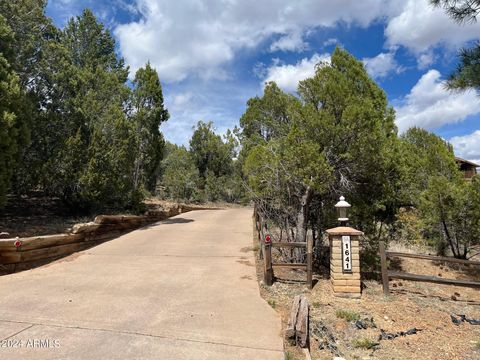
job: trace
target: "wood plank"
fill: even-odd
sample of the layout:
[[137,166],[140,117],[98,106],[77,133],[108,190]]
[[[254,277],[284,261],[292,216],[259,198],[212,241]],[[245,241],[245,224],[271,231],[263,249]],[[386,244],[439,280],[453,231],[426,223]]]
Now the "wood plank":
[[146,216],[126,215],[99,215],[94,219],[94,223],[99,224],[114,224],[128,222],[139,222],[146,218]]
[[306,269],[307,267],[307,265],[306,264],[298,263],[273,263],[272,265],[273,267],[286,268],[293,268]]
[[305,359],[308,360],[312,360],[310,352],[308,348],[303,348],[303,351],[305,355]]
[[93,222],[88,222],[90,223],[83,223],[75,224],[72,229],[72,233],[84,233],[93,232],[97,230],[101,225]]
[[272,242],[272,246],[275,248],[283,248],[281,247],[294,248],[299,247],[306,248],[307,246],[307,242]]
[[480,282],[468,281],[464,280],[448,279],[432,276],[420,275],[409,273],[393,271],[388,271],[388,277],[393,278],[413,281],[428,282],[433,283],[454,285],[470,287],[480,287]]
[[311,290],[313,287],[313,239],[309,237],[307,240],[307,285]]
[[386,255],[385,249],[385,245],[383,241],[380,241],[379,244],[380,257],[381,263],[382,281],[383,287],[383,291],[384,295],[389,295],[389,282],[388,271]]
[[264,247],[264,280],[266,285],[271,286],[273,283],[273,277],[274,279],[272,263],[271,249],[271,245],[265,242]]
[[62,234],[58,235],[51,235],[34,238],[23,239],[21,248],[20,246],[20,251],[25,251],[39,249],[49,247],[69,244],[81,242],[84,240],[84,234]]
[[17,263],[21,261],[21,253],[16,251],[2,251],[0,254],[0,264],[4,265]]
[[106,232],[102,234],[89,234],[86,236],[84,241],[89,242],[95,242],[103,240],[110,239],[117,237],[126,233],[123,231],[118,230],[114,231]]
[[303,348],[307,347],[309,342],[309,305],[308,301],[305,296],[301,296],[300,304],[298,312],[297,321],[295,327],[295,333],[297,345]]
[[386,252],[387,257],[404,257],[409,258],[424,259],[433,261],[446,262],[456,263],[468,265],[480,265],[480,261],[473,261],[448,257],[443,257],[430,255],[418,254],[414,254],[395,252]]
[[293,301],[289,319],[285,333],[285,337],[287,341],[289,341],[293,346],[295,343],[295,327],[297,320],[298,313],[300,305],[300,301],[301,299],[300,295],[296,295]]
[[[57,234],[53,235],[49,235],[33,237],[22,238],[18,239],[23,243],[19,251],[31,250],[53,246],[79,242],[83,241],[84,237],[84,234]],[[14,244],[17,239],[4,239],[0,241],[0,250],[12,251],[16,251]]]
[[26,262],[30,261],[39,260],[52,257],[68,255],[78,251],[83,250],[93,245],[92,243],[84,242],[80,242],[78,243],[68,244],[64,245],[56,246],[45,248],[26,251],[12,252],[2,252],[1,259],[4,264],[13,263]]

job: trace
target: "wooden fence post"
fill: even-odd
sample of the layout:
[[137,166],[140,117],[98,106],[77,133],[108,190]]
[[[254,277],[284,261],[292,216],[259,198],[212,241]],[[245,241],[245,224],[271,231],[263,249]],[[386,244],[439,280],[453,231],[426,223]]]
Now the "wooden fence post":
[[266,285],[271,286],[273,283],[273,271],[272,260],[271,247],[272,249],[271,243],[267,243],[263,240],[264,248],[264,281]]
[[312,275],[313,270],[312,266],[313,256],[313,239],[309,237],[307,239],[307,285],[309,289],[313,289],[313,279]]
[[381,265],[382,280],[383,286],[383,291],[384,295],[388,296],[390,294],[389,291],[389,281],[387,263],[386,255],[385,250],[385,245],[383,241],[380,241],[379,244],[380,255]]

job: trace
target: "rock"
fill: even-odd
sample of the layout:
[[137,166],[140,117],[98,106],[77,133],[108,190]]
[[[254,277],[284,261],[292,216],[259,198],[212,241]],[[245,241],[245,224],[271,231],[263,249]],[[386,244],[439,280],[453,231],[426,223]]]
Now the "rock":
[[452,295],[451,298],[453,301],[457,301],[457,297],[454,295]]
[[319,344],[318,350],[327,350],[331,352],[336,357],[334,358],[343,359],[340,355],[339,351],[336,344],[336,340],[334,336],[330,330],[320,321],[313,325],[313,334],[317,337]]
[[382,329],[380,330],[381,332],[379,336],[378,340],[392,340],[398,337],[402,337],[404,336],[417,334],[420,331],[422,331],[422,329],[412,328],[411,329],[394,333],[390,333],[386,332]]
[[457,319],[454,315],[450,315],[451,319],[451,320],[455,325],[459,326],[461,324],[461,320]]
[[468,322],[471,325],[480,325],[480,319],[472,319],[468,318],[464,315],[459,315],[462,321]]
[[366,317],[362,320],[359,320],[354,323],[355,327],[359,330],[370,328],[377,328],[377,327],[372,316],[371,318]]
[[460,297],[460,293],[456,292],[454,292],[454,294],[455,296]]

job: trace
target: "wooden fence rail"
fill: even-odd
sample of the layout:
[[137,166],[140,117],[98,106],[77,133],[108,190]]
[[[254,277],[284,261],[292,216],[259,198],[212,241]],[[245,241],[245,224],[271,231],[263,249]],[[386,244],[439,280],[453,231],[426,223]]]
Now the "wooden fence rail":
[[382,240],[379,244],[383,289],[384,295],[389,295],[389,280],[393,278],[412,281],[427,282],[441,284],[453,285],[471,287],[480,287],[480,282],[470,281],[465,280],[447,279],[439,277],[415,274],[405,272],[393,271],[388,270],[387,258],[401,257],[408,258],[413,258],[425,260],[454,263],[466,265],[480,265],[480,262],[474,261],[429,255],[394,252],[389,252],[385,251],[385,245]]
[[[266,242],[265,239],[268,234],[268,227],[266,222],[258,211],[256,205],[254,208],[254,213],[255,227],[258,234],[259,248],[259,258],[264,260],[264,281],[266,285],[270,286],[273,284],[274,276],[274,267],[279,268],[288,268],[305,269],[307,272],[307,277],[306,281],[309,288],[313,288],[313,239],[307,238],[307,242]],[[274,248],[305,248],[307,255],[307,263],[273,263],[271,250]]]

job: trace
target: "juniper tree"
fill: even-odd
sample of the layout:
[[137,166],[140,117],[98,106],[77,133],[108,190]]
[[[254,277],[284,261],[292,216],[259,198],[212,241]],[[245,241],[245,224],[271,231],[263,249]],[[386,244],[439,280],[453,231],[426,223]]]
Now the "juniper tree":
[[150,63],[147,63],[145,68],[140,68],[136,73],[133,83],[134,87],[132,93],[131,99],[132,109],[131,117],[134,122],[135,130],[137,138],[137,152],[135,161],[134,180],[135,189],[143,185],[150,193],[154,193],[158,176],[158,172],[164,149],[164,142],[163,137],[160,131],[160,125],[169,119],[169,114],[164,105],[163,93],[159,78],[156,70],[151,67]]
[[[313,77],[300,82],[298,89],[299,98],[284,93],[274,84],[267,84],[263,98],[251,99],[241,120],[246,154],[245,171],[254,194],[281,213],[280,225],[296,228],[296,234],[292,237],[290,228],[287,234],[298,241],[304,240],[307,226],[311,224],[320,231],[331,225],[333,204],[339,195],[346,195],[354,204],[354,221],[357,226],[371,232],[377,228],[373,223],[384,221],[390,214],[389,208],[391,191],[388,180],[394,173],[390,149],[396,140],[396,131],[393,111],[389,106],[384,92],[368,75],[362,63],[338,47],[332,55],[331,62],[318,64]],[[297,214],[293,218],[287,214]]]

